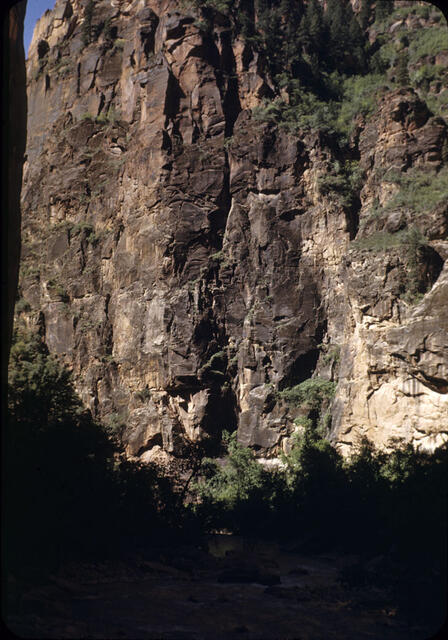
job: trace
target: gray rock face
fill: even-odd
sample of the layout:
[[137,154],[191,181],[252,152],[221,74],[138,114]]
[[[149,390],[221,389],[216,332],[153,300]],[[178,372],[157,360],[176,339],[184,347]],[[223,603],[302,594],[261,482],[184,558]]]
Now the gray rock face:
[[[397,187],[387,179],[387,170],[442,169],[448,129],[443,118],[435,118],[411,88],[385,92],[374,115],[360,127],[352,158],[359,156],[365,178],[358,207],[350,208],[324,184],[337,159],[331,138],[321,133],[291,132],[254,120],[251,109],[272,90],[261,59],[240,40],[231,41],[225,20],[215,20],[212,38],[201,32],[192,13],[167,0],[96,3],[92,23],[103,26],[91,42],[86,42],[85,1],[57,2],[54,11],[44,15],[36,28],[28,59],[29,133],[23,192],[24,242],[21,293],[33,308],[26,321],[39,326],[49,347],[71,366],[82,398],[95,414],[120,429],[129,455],[140,456],[157,446],[172,452],[184,439],[219,438],[222,430],[238,428],[239,440],[271,458],[287,447],[297,419],[306,414],[306,407],[293,407],[280,392],[315,376],[337,383],[335,399],[328,405],[332,438],[345,452],[364,433],[383,446],[391,436],[433,447],[448,433],[447,319],[447,208],[441,205],[413,214],[407,206],[389,207]],[[399,244],[384,249],[368,245],[379,234],[396,236],[405,227],[415,226],[430,239],[424,247],[416,244],[412,287],[425,294],[418,305],[405,296],[410,281],[408,251]],[[48,42],[48,54],[39,60],[38,42]],[[375,201],[383,205],[381,216],[370,216]]]

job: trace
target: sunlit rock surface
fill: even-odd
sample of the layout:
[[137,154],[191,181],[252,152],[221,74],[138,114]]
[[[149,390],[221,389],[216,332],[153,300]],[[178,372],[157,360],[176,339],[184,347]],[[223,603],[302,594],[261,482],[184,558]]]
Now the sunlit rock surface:
[[[388,171],[440,171],[447,161],[448,130],[444,118],[436,117],[412,88],[384,91],[370,119],[360,119],[347,158],[339,158],[331,137],[318,132],[293,132],[254,120],[251,110],[273,91],[263,60],[240,39],[231,39],[227,18],[217,15],[211,35],[203,33],[189,5],[168,0],[96,1],[91,25],[101,25],[91,43],[85,43],[86,0],[57,0],[54,10],[45,14],[36,27],[28,58],[28,143],[23,192],[23,260],[20,293],[32,308],[25,313],[27,323],[40,329],[51,351],[59,354],[73,370],[79,392],[95,414],[121,432],[129,455],[148,457],[155,446],[172,452],[183,440],[199,440],[207,434],[218,440],[222,430],[238,428],[239,440],[270,459],[286,449],[301,409],[292,407],[278,392],[316,376],[338,383],[331,409],[330,438],[346,453],[364,434],[382,446],[395,437],[432,449],[446,438],[448,431],[448,345],[447,204],[424,208],[417,215],[405,206],[387,208],[398,187],[385,179]],[[358,161],[365,175],[358,202],[349,207],[321,185],[336,161]],[[376,234],[395,235],[407,226],[425,234],[427,243],[417,250],[413,270],[406,249],[400,243],[383,249],[373,246]],[[373,206],[380,204],[382,213],[372,217]]]

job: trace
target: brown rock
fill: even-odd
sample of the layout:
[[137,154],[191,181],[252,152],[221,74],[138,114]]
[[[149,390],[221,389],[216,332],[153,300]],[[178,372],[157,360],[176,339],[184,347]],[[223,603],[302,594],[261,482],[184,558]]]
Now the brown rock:
[[[332,438],[345,452],[362,433],[383,445],[393,435],[433,448],[448,434],[446,353],[442,343],[447,327],[444,313],[447,216],[445,203],[417,213],[409,207],[387,207],[399,188],[386,173],[443,168],[447,128],[412,89],[384,90],[373,115],[358,121],[352,149],[366,175],[358,204],[350,208],[335,189],[325,187],[338,159],[333,140],[322,132],[290,133],[272,124],[261,124],[252,119],[251,108],[274,92],[260,56],[238,37],[232,41],[226,16],[216,16],[212,38],[200,30],[192,14],[171,1],[153,0],[143,10],[119,3],[100,5],[116,36],[109,44],[104,33],[84,47],[82,40],[83,9],[80,0],[72,0],[73,14],[67,16],[62,1],[38,23],[28,60],[29,132],[23,196],[25,266],[41,257],[39,278],[26,271],[20,286],[35,315],[42,311],[47,344],[72,366],[82,398],[102,420],[123,420],[127,454],[150,460],[161,447],[170,453],[185,440],[198,440],[209,434],[218,441],[222,430],[238,428],[239,439],[268,459],[287,449],[295,418],[307,412],[289,405],[277,392],[317,375],[338,382],[335,400],[327,405],[332,414]],[[375,248],[375,233],[388,240],[413,225],[427,234],[429,245],[417,251],[415,269],[410,273],[407,244]],[[50,54],[44,72],[38,72],[37,39],[47,40]],[[416,306],[405,293],[416,287],[425,298]],[[51,295],[51,284],[64,288],[64,300]],[[70,61],[75,63],[66,75],[57,71]]]

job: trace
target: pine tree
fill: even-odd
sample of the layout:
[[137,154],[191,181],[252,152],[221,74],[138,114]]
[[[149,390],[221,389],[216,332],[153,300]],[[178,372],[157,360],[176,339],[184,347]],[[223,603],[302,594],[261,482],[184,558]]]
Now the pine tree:
[[316,53],[317,55],[321,55],[324,47],[325,38],[324,37],[324,25],[322,8],[318,0],[310,0],[306,7],[306,9],[300,22],[298,33],[299,37],[304,49],[307,54]]
[[352,70],[354,73],[359,72],[365,72],[367,64],[366,47],[366,38],[355,15],[353,14],[350,20],[348,29],[349,39],[349,46],[356,61],[356,68]]
[[290,71],[301,59],[302,44],[298,35],[300,24],[304,11],[302,1],[292,0],[281,0],[280,11],[282,17],[284,34],[284,41],[283,48],[286,68]]
[[349,38],[346,12],[346,0],[329,0],[325,16],[328,31],[329,45],[327,52],[327,56],[329,67],[343,70],[346,52],[349,47]]
[[309,16],[308,22],[310,35],[313,49],[318,55],[321,53],[324,43],[324,29],[322,8],[318,0],[311,0],[306,10]]
[[311,41],[309,25],[309,16],[306,10],[300,21],[300,22],[297,34],[299,42],[303,51],[308,52],[311,45]]
[[393,0],[376,0],[375,13],[375,22],[383,22],[393,10]]
[[91,42],[92,36],[92,22],[94,13],[95,5],[94,0],[89,0],[86,6],[85,11],[84,21],[82,25],[82,41],[85,47]]
[[408,86],[410,83],[410,79],[408,70],[409,56],[407,49],[403,48],[400,52],[397,59],[396,72],[396,77],[397,83],[401,86]]
[[370,10],[371,0],[362,0],[361,8],[359,14],[359,20],[362,30],[366,30],[370,22],[371,8]]

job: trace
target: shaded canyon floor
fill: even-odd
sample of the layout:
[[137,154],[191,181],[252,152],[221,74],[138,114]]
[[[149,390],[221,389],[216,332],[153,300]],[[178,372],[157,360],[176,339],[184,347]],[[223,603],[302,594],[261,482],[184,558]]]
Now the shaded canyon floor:
[[44,581],[24,584],[10,580],[7,624],[14,633],[26,638],[162,638],[168,640],[245,638],[250,639],[354,639],[415,640],[429,637],[436,629],[430,629],[401,613],[387,589],[370,585],[351,587],[337,579],[360,558],[339,554],[319,555],[300,552],[290,547],[232,536],[210,536],[203,547],[192,545],[140,552],[126,559],[67,564]]

